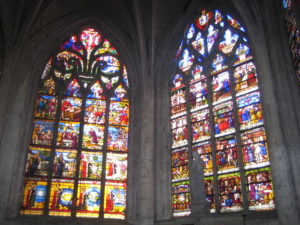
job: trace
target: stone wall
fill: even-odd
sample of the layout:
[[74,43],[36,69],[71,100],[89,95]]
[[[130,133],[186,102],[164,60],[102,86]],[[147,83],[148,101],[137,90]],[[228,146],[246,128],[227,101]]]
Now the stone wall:
[[[0,86],[0,184],[0,224],[10,225],[25,224],[62,224],[99,224],[99,220],[38,217],[25,218],[18,215],[21,198],[26,151],[30,138],[32,116],[38,81],[48,58],[69,35],[84,26],[95,25],[117,47],[128,68],[131,100],[131,123],[129,141],[128,197],[128,210],[126,222],[105,222],[105,224],[165,225],[174,224],[225,224],[299,224],[299,213],[300,181],[298,163],[300,159],[299,118],[299,88],[295,82],[291,60],[280,1],[266,0],[220,0],[203,1],[189,0],[151,0],[144,1],[132,0],[124,1],[120,0],[106,1],[87,0],[73,1],[69,0],[59,1],[10,1],[1,0],[0,5],[0,16],[3,27],[3,69]],[[190,218],[172,219],[171,200],[171,189],[169,111],[169,81],[174,70],[174,57],[186,27],[198,14],[202,7],[221,10],[235,16],[247,29],[260,79],[267,132],[269,139],[270,151],[277,210],[271,213],[262,213],[246,214],[215,215],[204,218]]]

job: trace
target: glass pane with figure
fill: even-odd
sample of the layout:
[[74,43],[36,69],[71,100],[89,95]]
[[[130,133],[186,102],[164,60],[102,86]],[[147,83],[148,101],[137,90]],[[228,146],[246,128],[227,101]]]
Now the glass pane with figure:
[[49,206],[49,215],[54,216],[71,216],[71,211],[73,203],[74,184],[74,180],[67,180],[53,179],[51,185],[50,195]]
[[33,123],[32,140],[32,144],[44,146],[50,146],[52,145],[52,141],[54,128],[54,122],[50,120],[35,120]]
[[57,141],[57,146],[60,147],[76,148],[78,146],[79,128],[80,125],[79,122],[59,122],[58,128]]
[[219,203],[220,211],[221,213],[228,212],[233,212],[242,211],[243,207],[242,202],[243,202],[241,190],[241,184],[240,173],[232,173],[228,174],[220,175],[218,176],[219,192]]
[[231,94],[231,90],[230,86],[231,86],[230,82],[229,73],[227,72],[223,72],[223,73],[213,76],[211,86],[212,84],[212,92],[213,104],[215,105],[224,101],[228,100],[232,98]]
[[79,122],[80,120],[81,110],[82,100],[79,98],[65,98],[62,100],[61,109],[61,113],[60,118],[61,120]]
[[101,179],[102,173],[103,153],[101,152],[92,152],[82,151],[81,155],[79,176],[80,178],[89,179]]
[[50,160],[51,149],[49,148],[44,148],[33,146],[29,146],[29,151],[27,155],[27,159],[26,166],[25,175],[29,177],[38,176],[47,176],[49,168]]
[[254,91],[258,89],[257,82],[258,84],[257,77],[256,68],[253,62],[249,62],[249,63],[244,64],[235,68],[234,73],[234,77],[235,89],[237,93],[237,96],[248,93],[252,91]]
[[219,137],[230,134],[235,132],[233,111],[233,105],[232,101],[228,101],[220,104],[213,107],[214,120],[215,128],[215,137]]
[[232,172],[239,170],[238,163],[238,158],[237,147],[236,138],[234,135],[231,135],[227,136],[216,139],[216,150],[217,150],[216,154],[216,158],[218,170],[218,174]]
[[241,135],[242,145],[243,156],[244,168],[246,169],[264,167],[262,166],[267,166],[270,164],[269,161],[268,146],[266,140],[265,128],[261,127],[260,128],[256,128],[242,133]]
[[55,154],[53,167],[52,171],[52,175],[55,177],[74,177],[76,172],[77,156],[77,152],[78,151],[74,150],[56,149]]
[[272,180],[270,169],[270,167],[266,167],[266,168],[251,170],[245,172],[247,183],[248,200],[249,204],[249,209],[251,210],[255,210],[264,211],[273,210],[275,207],[274,200],[274,196]]
[[83,134],[82,147],[86,149],[89,149],[102,150],[103,145],[104,141],[104,126],[100,125],[92,124],[86,124],[84,125]]
[[47,179],[45,178],[26,178],[24,184],[23,196],[22,200],[21,209],[20,213],[23,215],[42,215],[45,204],[46,199],[47,187]]
[[126,183],[124,182],[110,181],[105,183],[104,202],[104,218],[115,219],[120,219],[124,220],[125,219],[126,199]]
[[106,105],[106,101],[100,100],[87,99],[86,101],[86,105],[85,112],[84,122],[88,123],[99,124],[104,125],[105,121],[105,115]]
[[56,114],[57,102],[57,97],[53,96],[44,95],[40,95],[39,97],[38,95],[35,112],[35,117],[41,119],[48,119],[50,120],[55,119]]
[[191,212],[191,205],[190,192],[190,188],[189,181],[182,181],[180,182],[172,183],[172,203],[173,215],[176,216],[186,216],[190,214]]
[[100,202],[101,196],[101,186],[99,181],[87,181],[81,180],[83,181],[79,181],[77,193],[77,208],[76,217],[97,218],[99,217],[100,204],[102,203]]

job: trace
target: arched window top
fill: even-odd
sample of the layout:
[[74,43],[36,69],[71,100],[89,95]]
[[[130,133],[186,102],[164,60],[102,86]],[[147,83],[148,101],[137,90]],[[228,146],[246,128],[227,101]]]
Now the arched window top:
[[196,70],[197,69],[203,70],[203,64],[211,63],[207,66],[205,73],[213,74],[221,71],[227,68],[228,64],[231,64],[231,60],[235,60],[234,65],[240,64],[252,58],[245,29],[238,21],[228,14],[222,14],[219,10],[211,11],[202,10],[202,14],[188,27],[183,39],[177,52],[176,57],[177,65],[180,73],[187,73],[192,69]]
[[62,80],[69,89],[75,85],[77,88],[76,94],[89,86],[92,92],[98,88],[98,94],[104,92],[108,92],[114,89],[114,98],[124,98],[129,86],[127,72],[125,64],[123,64],[119,56],[119,54],[116,48],[112,46],[108,39],[101,35],[99,32],[92,28],[82,30],[79,34],[71,36],[67,41],[62,44],[56,54],[50,58],[42,74],[42,79],[46,79],[51,74],[55,75],[50,78],[60,83]]
[[60,47],[49,59],[42,74],[34,111],[31,138],[28,148],[24,185],[23,199],[20,213],[24,215],[41,215],[73,217],[125,219],[126,202],[128,141],[129,119],[128,80],[126,67],[123,63],[117,50],[109,41],[94,28],[87,28],[69,38]]
[[171,89],[170,94],[172,143],[171,147],[172,163],[172,205],[174,217],[190,215],[191,211],[190,169],[193,152],[197,152],[204,162],[204,183],[206,195],[206,199],[210,204],[210,213],[222,213],[252,210],[256,211],[271,210],[275,208],[269,157],[269,152],[264,124],[263,114],[256,69],[245,28],[232,16],[217,10],[212,11],[202,10],[200,15],[187,28],[176,54],[175,59],[177,69],[171,80]]

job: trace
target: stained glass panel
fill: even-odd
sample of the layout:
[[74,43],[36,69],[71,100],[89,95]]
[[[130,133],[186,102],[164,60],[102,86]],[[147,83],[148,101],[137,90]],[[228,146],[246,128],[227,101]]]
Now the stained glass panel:
[[226,173],[235,171],[239,170],[238,165],[238,159],[237,146],[236,139],[234,135],[224,137],[216,139],[216,149],[217,151],[216,156],[218,171],[219,175],[221,173]]
[[190,69],[194,61],[194,56],[190,54],[190,53],[186,48],[185,50],[184,48],[183,53],[180,60],[179,61],[179,68],[184,72]]
[[187,38],[188,39],[192,39],[195,33],[195,28],[193,24],[192,24],[189,29],[187,33],[186,39]]
[[76,169],[76,165],[77,151],[72,150],[68,150],[58,149],[55,152],[55,156],[54,161],[53,168],[52,172],[54,177],[74,177],[75,175]]
[[237,93],[237,96],[239,96],[243,94],[248,93],[250,92],[258,89],[257,82],[257,76],[256,69],[255,65],[251,62],[247,63],[237,67],[234,72],[234,77],[235,89]]
[[50,195],[49,206],[49,215],[56,216],[71,216],[71,209],[73,197],[74,189],[74,181],[72,180],[52,180]]
[[241,134],[242,144],[243,155],[244,167],[246,169],[263,167],[264,166],[268,166],[269,164],[268,145],[267,147],[266,136],[265,131],[263,127],[262,127],[244,132]]
[[221,72],[228,68],[228,66],[226,64],[225,58],[219,54],[218,53],[214,59],[213,58],[212,64],[212,68],[213,70],[211,74],[213,75],[217,73]]
[[81,108],[82,100],[79,98],[65,98],[62,100],[61,109],[61,113],[60,118],[61,120],[78,122],[80,119],[81,112]]
[[51,146],[52,142],[54,127],[54,122],[49,120],[35,120],[33,124],[32,140],[32,144],[38,145]]
[[267,167],[265,168],[247,171],[246,172],[245,174],[247,178],[247,188],[249,205],[249,209],[252,210],[260,210],[258,211],[272,210],[275,208],[273,187],[270,169],[271,168]]
[[120,63],[118,59],[112,56],[101,56],[97,58],[96,57],[96,61],[99,61],[100,63],[101,68],[101,72],[105,74],[110,75],[120,71]]
[[46,80],[43,82],[43,86],[41,90],[39,90],[39,93],[49,95],[55,95],[56,93],[55,91],[56,87],[55,83],[52,77],[50,77],[50,78]]
[[187,165],[183,165],[181,166],[180,166],[172,168],[172,182],[186,180],[190,179],[189,178],[189,169]]
[[190,83],[193,83],[199,80],[207,78],[206,77],[204,73],[204,67],[200,65],[195,65],[192,71],[191,70],[192,79]]
[[244,32],[245,32],[245,30],[236,19],[233,18],[229,15],[227,15],[227,17],[228,21],[231,26]]
[[93,217],[98,218],[99,216],[100,205],[101,193],[101,187],[100,182],[96,181],[79,181],[77,193],[77,207],[78,207],[76,215],[78,217]]
[[248,45],[241,43],[237,48],[235,52],[236,60],[234,64],[235,65],[237,65],[252,59],[253,58],[250,54],[250,50],[248,46]]
[[32,146],[30,146],[27,158],[26,169],[26,173],[25,171],[26,176],[32,176],[30,177],[37,176],[47,176],[48,174],[49,165],[50,159],[50,155],[51,149],[49,148],[43,148]]
[[226,174],[218,176],[219,189],[220,199],[219,197],[220,205],[220,211],[221,213],[228,212],[233,212],[242,211],[243,209],[242,201],[241,184],[240,173],[233,173],[229,174]]
[[192,43],[193,48],[196,50],[203,56],[205,55],[205,47],[204,38],[202,37],[202,33],[200,32],[198,32],[195,39]]
[[[264,174],[266,170],[270,174],[268,149],[264,127],[263,108],[260,98],[256,68],[245,28],[233,17],[218,10],[210,11],[202,10],[200,15],[187,28],[175,57],[176,67],[172,81],[170,96],[170,113],[172,171],[172,208],[174,217],[187,216],[191,213],[189,182],[189,161],[188,152],[197,151],[200,157],[204,162],[204,179],[206,191],[206,198],[211,207],[211,213],[218,213],[235,212],[252,210],[257,211],[274,209],[274,197],[271,179],[263,181],[244,182],[249,174]],[[243,205],[242,190],[247,190],[248,200]],[[214,193],[213,181],[218,183],[218,193]],[[294,36],[300,34],[297,30]],[[300,68],[300,62],[297,66]],[[241,166],[245,167],[240,170]]]
[[205,29],[209,22],[212,17],[212,13],[211,12],[207,12],[204,10],[203,9],[202,14],[197,20],[196,18],[196,23],[197,27],[201,30],[205,30]]
[[120,85],[115,89],[114,94],[115,92],[115,96],[111,98],[111,100],[116,101],[122,101],[127,99],[125,98],[127,93],[126,89],[123,89],[125,88],[121,85]]
[[186,116],[181,116],[183,117],[174,118],[176,119],[171,120],[171,125],[172,129],[174,129],[187,125],[187,123]]
[[90,152],[84,151],[81,153],[80,168],[79,176],[80,178],[91,179],[101,179],[102,173],[103,154],[100,152]]
[[222,22],[223,18],[223,17],[220,11],[219,10],[215,10],[215,13],[214,24],[220,24]]
[[123,126],[129,125],[129,102],[111,102],[110,105],[109,124],[112,125],[125,125]]
[[34,107],[32,131],[26,161],[25,175],[22,206],[20,210],[20,214],[52,216],[98,218],[125,219],[127,169],[128,149],[127,145],[128,141],[129,120],[128,77],[126,65],[122,63],[117,49],[103,36],[96,30],[90,27],[72,35],[63,42],[53,56],[49,58],[42,73],[37,98]]
[[184,86],[183,83],[183,76],[179,74],[176,74],[173,79],[172,83],[175,88],[179,88],[183,86]]
[[100,43],[101,39],[101,35],[96,31],[92,28],[87,29],[83,30],[81,34],[80,35],[80,39],[82,43],[85,47],[87,51],[88,56],[89,56],[93,49]]
[[83,136],[82,147],[86,149],[94,149],[101,150],[103,146],[104,140],[104,126],[98,125],[86,124],[84,125]]
[[204,108],[208,106],[208,93],[207,88],[206,79],[204,79],[199,82],[191,84],[190,87],[190,99],[192,111],[199,109]]
[[96,81],[91,87],[91,93],[90,93],[86,96],[89,98],[101,99],[105,99],[106,98],[102,95],[103,91],[103,90],[99,81]]
[[193,143],[210,139],[210,128],[209,121],[203,120],[192,124]]
[[215,124],[215,137],[218,137],[233,133],[234,132],[235,132],[234,122],[233,115],[233,105],[232,101],[228,101],[221,104],[217,105],[213,107],[214,120]]
[[223,101],[225,101],[231,99],[231,95],[229,74],[228,72],[224,72],[216,76],[213,76],[212,85],[213,94],[212,95],[214,104],[217,104]]
[[67,96],[78,97],[82,97],[80,91],[79,93],[80,89],[80,86],[77,80],[75,79],[73,80],[68,84],[66,93],[64,94]]
[[37,100],[35,113],[35,117],[41,119],[55,119],[56,113],[57,101],[57,97],[44,95],[42,95],[37,98]]
[[186,103],[185,96],[185,88],[182,88],[172,92],[171,95],[171,103],[170,101],[171,107],[171,112],[172,118],[182,115],[186,113],[186,108],[185,101]]
[[104,218],[117,219],[125,219],[126,199],[126,183],[122,182],[106,182],[105,188],[104,199]]
[[224,36],[224,40],[220,42],[219,47],[220,50],[225,54],[230,54],[232,51],[235,45],[239,38],[239,35],[235,34],[234,35],[230,29],[226,30]]
[[172,148],[174,148],[186,145],[188,142],[187,143],[188,133],[187,126],[183,126],[172,130]]
[[181,147],[183,148],[175,149],[172,151],[172,167],[174,168],[180,166],[189,164],[188,163],[188,151],[187,147]]
[[206,194],[206,202],[207,200],[210,204],[210,211],[211,213],[215,213],[216,211],[215,201],[214,196],[214,180],[213,176],[208,176],[210,177],[204,177],[205,190]]
[[176,216],[186,216],[190,214],[191,212],[191,205],[190,192],[189,181],[184,181],[180,182],[172,183],[172,203],[173,215]]
[[127,177],[127,154],[125,153],[109,153],[107,154],[106,165],[106,179],[111,180],[113,180],[126,181]]
[[86,104],[85,113],[84,122],[89,123],[104,124],[105,122],[105,115],[106,103],[105,101],[88,99],[86,100]]
[[112,126],[108,127],[108,144],[107,148],[108,150],[121,151],[127,151],[127,147],[128,131],[128,127],[121,127],[115,126]]
[[208,29],[207,40],[207,46],[208,52],[210,52],[213,46],[219,35],[219,31],[216,29],[211,25],[210,25]]
[[21,214],[40,215],[42,215],[46,199],[47,185],[47,181],[45,178],[41,179],[27,178],[26,180],[25,178],[24,186],[23,199],[21,207]]
[[66,147],[73,148],[77,147],[78,143],[79,128],[80,124],[76,122],[59,122],[57,138],[57,146],[62,147]]

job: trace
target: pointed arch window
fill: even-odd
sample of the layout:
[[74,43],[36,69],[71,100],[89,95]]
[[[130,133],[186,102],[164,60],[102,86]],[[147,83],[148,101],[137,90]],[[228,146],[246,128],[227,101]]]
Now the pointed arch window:
[[126,67],[123,63],[117,49],[101,34],[95,28],[87,28],[70,37],[49,59],[42,74],[34,111],[31,138],[28,149],[25,174],[23,197],[20,213],[24,215],[42,215],[72,217],[85,217],[119,219],[125,219],[126,197],[127,163],[129,118],[128,81]]
[[235,19],[230,15],[224,14],[218,10],[212,11],[202,10],[201,15],[187,28],[176,55],[176,61],[177,69],[171,81],[170,106],[172,142],[171,146],[172,178],[172,200],[173,216],[188,216],[191,212],[189,170],[189,163],[192,159],[192,152],[197,152],[205,163],[204,174],[204,179],[206,194],[206,200],[210,202],[210,213],[218,213],[235,212],[252,210],[256,211],[271,210],[275,209],[274,197],[269,158],[269,152],[264,124],[263,113],[256,68],[245,28]]

